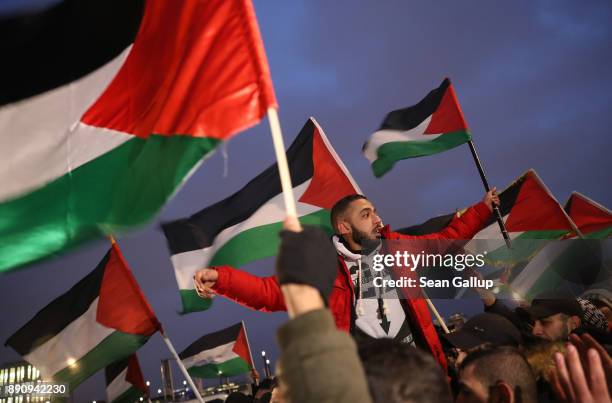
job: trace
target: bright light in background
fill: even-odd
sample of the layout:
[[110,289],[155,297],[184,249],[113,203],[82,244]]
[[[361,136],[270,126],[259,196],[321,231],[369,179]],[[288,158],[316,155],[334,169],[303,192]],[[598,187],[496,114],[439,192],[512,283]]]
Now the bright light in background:
[[266,356],[266,352],[264,351],[261,352],[262,357],[265,357]]
[[141,398],[140,396],[139,401],[143,401],[144,400],[142,396]]
[[185,380],[183,380],[183,385],[186,385],[187,383],[187,381]]
[[161,389],[158,389],[157,392],[159,394],[161,394],[162,390],[161,392]]
[[150,386],[150,381],[146,381],[146,386]]
[[265,362],[267,363],[265,364],[270,364],[270,362],[267,358]]

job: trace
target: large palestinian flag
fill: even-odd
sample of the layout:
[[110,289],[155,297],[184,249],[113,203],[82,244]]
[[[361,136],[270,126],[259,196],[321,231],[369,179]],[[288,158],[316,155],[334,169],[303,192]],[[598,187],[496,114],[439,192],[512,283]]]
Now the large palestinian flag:
[[554,289],[562,284],[570,284],[575,288],[584,290],[594,284],[612,279],[612,243],[610,239],[612,232],[612,212],[598,203],[575,191],[565,204],[565,210],[573,221],[580,232],[580,236],[574,231],[566,235],[563,240],[546,245],[511,283],[513,290],[529,300],[539,293]]
[[187,369],[188,373],[194,377],[207,378],[229,377],[249,372],[253,367],[245,330],[242,322],[222,330],[202,336],[183,351],[179,355],[184,364]]
[[148,388],[145,383],[136,354],[133,354],[122,360],[116,362],[106,367],[105,371],[107,400],[110,403],[134,403],[141,397],[148,395]]
[[469,141],[471,137],[456,96],[450,80],[446,78],[437,89],[432,90],[425,98],[415,105],[402,109],[393,111],[387,114],[380,127],[363,146],[363,153],[370,162],[375,176],[380,177],[390,170],[397,161],[404,159],[430,155],[448,150]]
[[71,390],[99,370],[114,362],[130,355],[140,348],[154,332],[160,329],[160,325],[127,265],[118,247],[114,243],[110,250],[98,265],[96,269],[80,281],[67,292],[54,300],[40,311],[27,323],[7,340],[6,345],[12,347],[27,361],[39,370],[43,380],[68,383]]
[[[164,224],[163,228],[171,253],[171,257],[180,291],[184,313],[207,309],[211,302],[198,297],[193,284],[193,275],[199,269],[214,265],[230,265],[238,267],[255,260],[276,255],[279,244],[278,233],[286,216],[277,166],[274,164],[252,180],[239,191],[187,218]],[[349,194],[359,193],[359,189],[348,171],[328,141],[323,131],[314,119],[310,117],[286,153],[297,203],[297,212],[302,223],[321,226],[331,231],[329,214],[331,208],[336,201]]]
[[275,98],[251,0],[191,0],[151,1],[91,0],[73,1],[67,0],[42,13],[2,21],[3,42],[0,107],[0,273],[59,252],[92,238],[129,229],[150,220],[218,143],[257,123],[269,107],[275,107]]

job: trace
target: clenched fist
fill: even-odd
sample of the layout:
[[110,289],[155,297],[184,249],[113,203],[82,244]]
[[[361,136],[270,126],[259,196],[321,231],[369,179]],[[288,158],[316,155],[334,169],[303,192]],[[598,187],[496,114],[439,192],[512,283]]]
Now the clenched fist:
[[218,278],[218,273],[216,270],[209,268],[203,268],[205,269],[198,270],[194,276],[194,283],[195,289],[198,295],[202,298],[206,299],[210,299],[214,297],[215,293],[212,288],[215,284]]

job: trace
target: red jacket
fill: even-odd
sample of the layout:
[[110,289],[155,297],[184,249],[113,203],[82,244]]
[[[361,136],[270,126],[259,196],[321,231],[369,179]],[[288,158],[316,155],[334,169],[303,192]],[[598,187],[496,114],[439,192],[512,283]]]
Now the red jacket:
[[[250,308],[266,312],[281,311],[286,310],[283,298],[276,276],[258,277],[244,271],[239,270],[229,266],[217,266],[218,278],[213,288],[217,294],[221,295]],[[487,206],[482,202],[469,208],[460,216],[456,216],[444,230],[437,233],[420,236],[405,235],[391,231],[388,225],[381,232],[384,239],[471,239],[484,225],[491,213]],[[329,306],[338,328],[349,332],[351,325],[351,313],[355,295],[353,284],[348,270],[342,257],[338,255],[338,270],[329,299]],[[412,320],[420,329],[412,329],[420,332],[437,360],[446,368],[446,360],[439,340],[434,328],[428,308],[424,299],[407,299],[407,302]]]

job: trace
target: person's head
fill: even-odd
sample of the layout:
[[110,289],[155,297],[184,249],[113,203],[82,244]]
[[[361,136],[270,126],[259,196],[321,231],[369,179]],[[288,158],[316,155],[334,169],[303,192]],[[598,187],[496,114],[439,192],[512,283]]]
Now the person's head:
[[534,298],[530,307],[525,309],[519,308],[521,310],[533,320],[532,334],[537,337],[552,341],[562,341],[567,340],[571,332],[581,326],[583,313],[580,305],[577,300],[573,295],[562,292],[554,291],[540,294]]
[[265,393],[271,392],[275,385],[276,385],[276,381],[274,379],[270,378],[266,378],[260,382],[258,386],[258,388],[254,396],[256,400],[261,398]]
[[514,347],[504,346],[506,347],[486,347],[470,353],[461,364],[459,374],[459,391],[456,402],[461,403],[476,402],[480,403],[491,402],[532,403],[537,402],[537,391],[536,380],[531,368],[523,355]]
[[335,203],[331,211],[331,223],[335,233],[344,238],[352,248],[358,248],[363,240],[374,240],[380,238],[380,231],[382,228],[382,222],[371,202],[365,196],[357,194],[346,196]]
[[[602,286],[603,287],[588,289],[582,296],[582,297],[592,302],[606,317],[608,321],[609,328],[612,329],[612,293],[609,289]],[[608,287],[610,285],[605,285]]]
[[470,318],[459,330],[446,334],[442,335],[457,351],[458,355],[455,363],[459,365],[469,351],[484,345],[501,346],[510,346],[517,347],[522,344],[522,337],[520,331],[514,324],[504,317],[493,313],[482,313]]
[[362,343],[359,347],[359,353],[365,370],[371,397],[375,403],[413,402],[434,403],[451,402],[450,390],[442,370],[430,354],[403,343],[390,339],[373,339]]
[[577,298],[582,310],[582,325],[585,330],[594,330],[600,332],[607,332],[609,324],[606,315],[594,304],[590,301],[584,298]]

